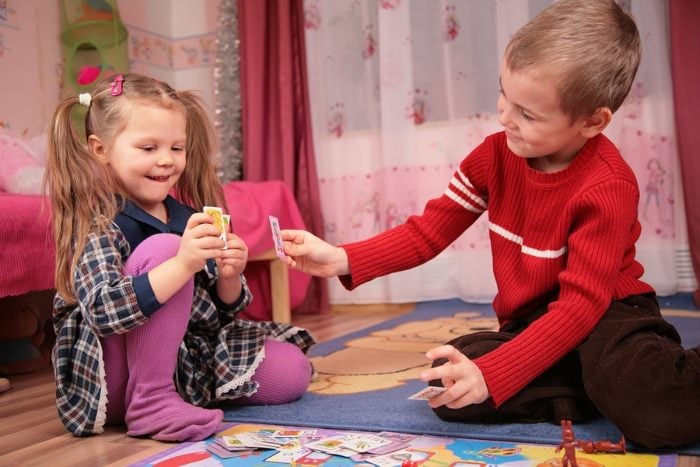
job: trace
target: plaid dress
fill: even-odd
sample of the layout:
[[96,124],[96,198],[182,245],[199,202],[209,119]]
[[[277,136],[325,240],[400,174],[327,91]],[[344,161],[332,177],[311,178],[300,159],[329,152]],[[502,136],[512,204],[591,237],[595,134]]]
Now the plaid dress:
[[[126,332],[142,324],[160,307],[147,283],[147,276],[126,276],[122,274],[122,264],[140,241],[157,232],[182,233],[188,217],[193,211],[169,197],[166,201],[171,220],[165,225],[130,203],[105,232],[89,234],[87,244],[79,260],[73,280],[78,302],[70,305],[59,295],[55,296],[53,322],[57,337],[53,353],[57,406],[60,419],[69,431],[78,436],[101,433],[105,422],[107,397],[104,364],[99,337]],[[224,400],[251,395],[258,388],[251,378],[259,362],[266,338],[291,342],[306,350],[315,341],[306,330],[286,324],[250,321],[238,318],[237,314],[249,304],[252,297],[243,277],[243,290],[238,300],[229,306],[220,301],[216,293],[217,268],[211,259],[205,268],[195,275],[195,291],[188,329],[180,346],[175,377],[177,388],[183,399],[197,406],[208,406]]]

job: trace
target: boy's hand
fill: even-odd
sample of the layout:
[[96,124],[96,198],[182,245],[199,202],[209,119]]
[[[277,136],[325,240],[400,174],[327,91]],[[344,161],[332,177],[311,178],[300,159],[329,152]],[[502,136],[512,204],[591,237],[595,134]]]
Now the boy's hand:
[[433,380],[440,379],[442,383],[448,390],[428,401],[430,406],[434,408],[444,405],[452,409],[458,409],[468,405],[481,403],[487,400],[490,394],[482,373],[479,367],[454,347],[450,345],[444,345],[432,349],[427,352],[426,357],[431,360],[443,358],[448,360],[445,364],[422,372],[419,376],[421,380],[427,382]]
[[194,274],[204,268],[207,259],[214,258],[218,258],[222,256],[224,243],[219,237],[219,231],[213,223],[213,219],[209,215],[202,213],[195,213],[189,218],[183,234],[178,253],[176,257],[184,266],[190,274]]
[[349,270],[347,254],[343,248],[333,246],[308,232],[300,230],[281,230],[283,245],[287,259],[287,265],[302,272],[321,277],[330,277],[347,274]]

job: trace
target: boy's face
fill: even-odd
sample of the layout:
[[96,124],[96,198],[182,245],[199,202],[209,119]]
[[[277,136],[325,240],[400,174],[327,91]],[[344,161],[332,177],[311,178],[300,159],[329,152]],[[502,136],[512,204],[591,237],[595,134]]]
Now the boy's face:
[[500,85],[501,89],[497,105],[499,113],[499,122],[503,125],[507,138],[508,148],[518,156],[529,159],[528,164],[535,169],[546,172],[555,172],[566,168],[587,140],[581,133],[583,119],[572,122],[569,116],[561,110],[557,90],[557,74],[535,73],[528,70],[511,72],[504,60],[501,69]]

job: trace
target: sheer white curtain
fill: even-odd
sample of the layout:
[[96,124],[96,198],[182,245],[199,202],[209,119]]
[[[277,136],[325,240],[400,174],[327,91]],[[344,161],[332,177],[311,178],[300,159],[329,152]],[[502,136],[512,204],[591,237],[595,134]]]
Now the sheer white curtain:
[[[496,111],[499,64],[508,39],[517,29],[553,1],[549,0],[490,1],[358,0],[305,0],[306,36],[314,141],[321,192],[326,241],[336,244],[366,238],[403,221],[409,214],[420,213],[426,201],[443,193],[458,162],[487,135],[499,130]],[[638,21],[644,42],[644,60],[632,93],[606,134],[617,143],[638,175],[642,195],[640,209],[645,230],[638,250],[647,267],[646,278],[664,294],[676,291],[674,205],[682,199],[675,192],[675,147],[665,1],[643,0],[632,2],[632,13]],[[375,280],[349,293],[335,280],[330,281],[331,303],[409,302],[454,297],[475,301],[491,300],[495,292],[485,215],[439,257],[420,267]]]

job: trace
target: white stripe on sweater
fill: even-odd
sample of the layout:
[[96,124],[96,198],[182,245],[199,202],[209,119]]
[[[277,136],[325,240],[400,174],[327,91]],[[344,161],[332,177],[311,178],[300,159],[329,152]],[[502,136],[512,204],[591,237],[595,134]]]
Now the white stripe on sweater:
[[472,204],[466,201],[462,198],[456,194],[449,187],[444,193],[447,197],[451,199],[461,206],[468,210],[476,213],[480,213],[484,212],[484,210],[476,207]]
[[522,253],[528,255],[539,258],[554,259],[563,256],[567,251],[567,247],[565,246],[557,250],[541,250],[526,246],[524,242],[523,238],[511,232],[496,224],[489,222],[489,228],[490,230],[508,240],[520,245]]
[[459,190],[471,199],[485,210],[487,209],[487,203],[480,197],[473,193],[476,191],[467,176],[462,173],[459,169],[456,174],[460,177],[458,179],[457,176],[453,176],[451,182],[455,187],[459,188]]

